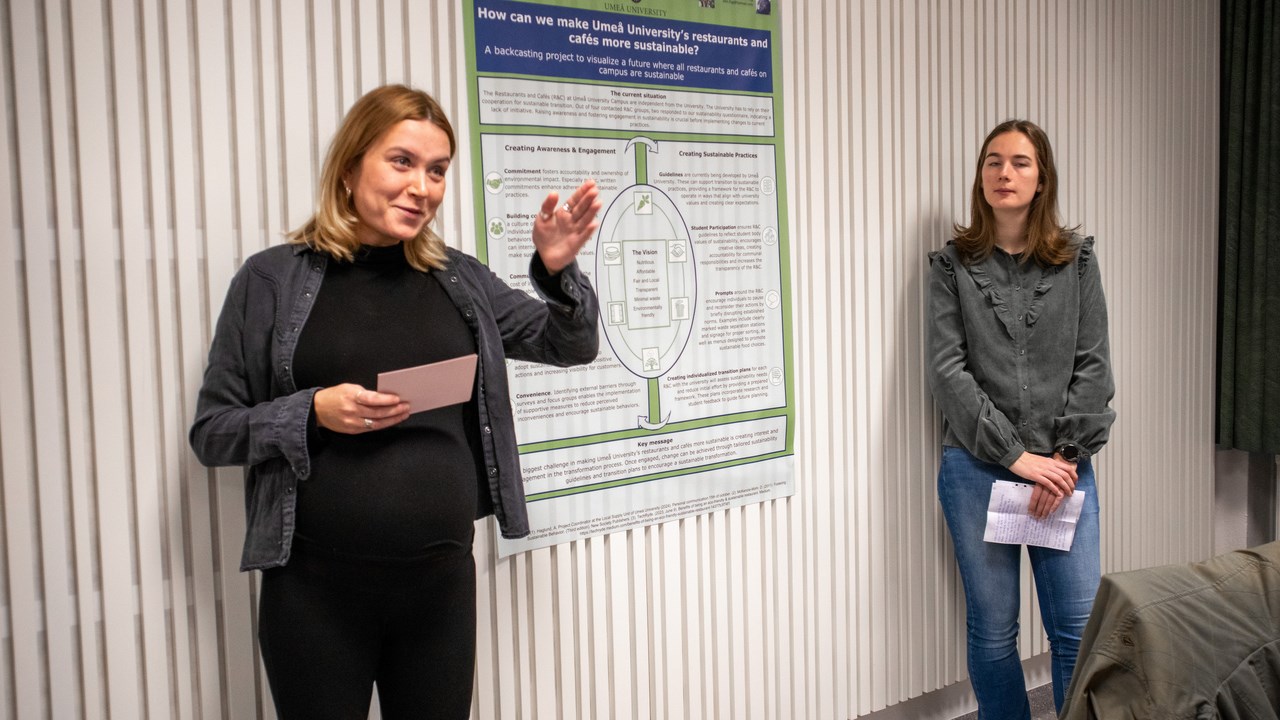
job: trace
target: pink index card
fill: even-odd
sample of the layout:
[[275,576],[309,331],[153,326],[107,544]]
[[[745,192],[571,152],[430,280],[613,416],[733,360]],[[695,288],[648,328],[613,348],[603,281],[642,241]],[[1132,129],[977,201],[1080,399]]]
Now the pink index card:
[[429,364],[378,374],[377,392],[395,394],[402,400],[410,403],[411,414],[468,401],[472,396],[477,360],[475,353]]

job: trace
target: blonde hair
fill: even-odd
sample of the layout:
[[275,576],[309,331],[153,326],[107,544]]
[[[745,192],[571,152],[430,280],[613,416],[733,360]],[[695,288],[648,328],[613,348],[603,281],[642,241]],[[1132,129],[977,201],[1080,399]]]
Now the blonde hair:
[[1065,228],[1059,218],[1057,199],[1057,173],[1052,151],[1047,135],[1040,127],[1029,121],[1016,119],[1003,122],[991,130],[984,141],[978,157],[975,178],[971,193],[971,223],[967,227],[956,224],[953,228],[955,244],[961,259],[966,265],[982,261],[989,256],[996,242],[994,213],[983,192],[982,175],[987,149],[995,138],[1007,132],[1018,132],[1027,137],[1035,149],[1041,188],[1031,202],[1027,226],[1027,246],[1022,255],[1023,262],[1032,258],[1043,267],[1065,264],[1074,258],[1076,250],[1071,241],[1076,228]]
[[[443,130],[448,138],[451,158],[456,151],[454,131],[441,106],[427,93],[401,85],[385,85],[368,92],[351,107],[331,141],[321,170],[315,214],[304,224],[287,235],[288,242],[304,244],[337,260],[351,262],[360,246],[357,230],[360,220],[343,177],[359,163],[370,146],[395,125],[405,120],[426,120]],[[402,244],[406,258],[411,266],[420,271],[444,268],[448,262],[444,241],[430,228],[425,225],[418,235]]]

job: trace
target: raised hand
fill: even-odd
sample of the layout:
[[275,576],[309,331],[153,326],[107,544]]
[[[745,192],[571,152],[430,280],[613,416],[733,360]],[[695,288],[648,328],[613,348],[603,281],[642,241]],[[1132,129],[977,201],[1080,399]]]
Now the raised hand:
[[599,226],[596,217],[602,207],[597,186],[593,180],[588,179],[573,192],[567,201],[561,204],[558,193],[553,191],[547,195],[535,220],[532,232],[533,243],[547,270],[552,274],[558,273],[574,261],[578,253]]

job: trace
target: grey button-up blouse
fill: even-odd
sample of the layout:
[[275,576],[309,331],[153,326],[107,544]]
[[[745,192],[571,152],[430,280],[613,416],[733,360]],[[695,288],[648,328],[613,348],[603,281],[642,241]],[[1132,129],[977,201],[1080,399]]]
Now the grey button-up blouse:
[[1116,414],[1108,405],[1115,392],[1110,363],[1106,306],[1092,237],[1075,237],[1077,257],[1067,264],[1043,268],[1033,261],[1023,263],[996,247],[985,261],[965,267],[953,243],[931,254],[927,348],[930,385],[945,422],[944,444],[963,448],[982,460],[1008,467],[1025,451],[1047,455],[1063,442],[1075,443],[1085,455],[1096,454],[1106,442]]

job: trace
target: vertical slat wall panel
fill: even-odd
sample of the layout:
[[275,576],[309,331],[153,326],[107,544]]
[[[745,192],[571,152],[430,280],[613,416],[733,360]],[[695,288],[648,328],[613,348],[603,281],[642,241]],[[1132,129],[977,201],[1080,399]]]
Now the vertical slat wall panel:
[[[22,225],[16,194],[17,179],[15,109],[12,84],[7,82],[0,90],[0,161],[5,169],[5,187],[0,193],[0,227],[16,229]],[[18,283],[19,264],[15,251],[20,242],[16,241],[0,245],[0,262],[6,282],[0,284],[0,332],[11,338],[17,337],[23,326],[18,317],[20,290]],[[9,576],[11,537],[0,531],[0,599],[6,611],[0,615],[0,661],[8,668],[14,664],[14,647],[11,616],[14,612]],[[21,369],[23,344],[11,341],[0,352],[0,398],[21,397],[25,392]],[[0,434],[0,480],[16,472],[30,474],[29,460],[22,458],[16,464],[4,459],[19,448],[25,440],[16,437],[10,440]],[[6,718],[16,715],[15,678],[5,672],[0,674],[0,708]],[[21,415],[25,402],[20,402],[13,412],[0,410],[0,431],[24,420]],[[8,5],[0,10],[0,37],[10,37],[13,19]],[[0,77],[11,77],[13,58],[9,52],[0,53]],[[9,516],[4,516],[5,530],[12,531]],[[0,502],[5,500],[4,485],[0,481]]]
[[[860,716],[965,678],[962,599],[934,489],[940,426],[924,382],[925,257],[966,214],[976,146],[989,126],[1011,115],[1036,118],[1056,141],[1065,216],[1096,236],[1111,312],[1119,421],[1098,466],[1104,511],[1103,550],[1106,571],[1201,559],[1211,553],[1213,344],[1216,241],[1218,5],[1208,0],[859,0],[774,4],[781,14],[799,415],[796,497],[568,544],[495,562],[490,520],[478,525],[478,649],[475,718],[847,718]],[[436,93],[468,148],[461,3],[319,0],[187,3],[162,0],[48,3],[14,0],[0,9],[0,160],[8,172],[0,198],[0,334],[0,615],[0,718],[274,718],[255,644],[257,576],[237,573],[242,528],[240,472],[200,468],[184,441],[214,321],[230,276],[249,254],[276,242],[311,211],[318,165],[346,106],[373,84],[402,80]],[[461,153],[439,225],[451,243],[474,251],[470,157]],[[1024,657],[1046,651],[1039,620],[1027,619],[1022,636]],[[1034,611],[1029,574],[1023,606]]]
[[[155,441],[165,433],[157,418],[159,387],[155,382],[155,330],[151,254],[143,192],[119,192],[118,198],[120,256],[135,260],[121,263],[126,341],[126,411],[129,415],[135,525],[132,551],[136,559],[141,633],[142,677],[165,677],[168,667],[163,550],[161,539],[160,444]],[[141,47],[137,42],[114,42],[110,45],[115,118],[112,122],[116,188],[143,188],[145,160],[141,85],[133,80],[139,74]],[[139,21],[135,5],[122,3],[110,5],[111,38],[130,38]],[[141,700],[150,718],[170,714],[171,704],[165,683],[144,682],[145,695]]]
[[[52,175],[52,228],[57,240],[57,263],[60,317],[50,330],[54,348],[62,341],[62,383],[65,393],[63,410],[66,424],[67,456],[71,470],[70,476],[75,549],[76,591],[72,595],[77,606],[80,667],[72,669],[69,676],[78,680],[84,693],[76,703],[88,719],[101,718],[106,712],[102,614],[99,606],[101,569],[96,554],[96,510],[93,500],[94,487],[88,393],[89,384],[86,353],[84,265],[79,244],[80,210],[76,202],[53,202],[53,198],[72,198],[80,181],[72,168],[79,144],[74,140],[71,107],[75,99],[71,86],[70,27],[61,5],[46,4],[42,30],[46,51],[51,162],[46,171]],[[58,355],[33,355],[33,362],[47,362],[58,367]],[[41,476],[37,482],[42,486],[57,479]],[[42,330],[36,326],[27,329],[33,336]]]
[[145,707],[139,694],[143,684],[142,652],[137,641],[141,631],[137,610],[140,589],[136,564],[136,514],[128,505],[136,490],[126,441],[133,430],[128,415],[126,352],[122,330],[125,322],[121,272],[119,193],[137,190],[121,187],[110,165],[116,148],[109,134],[115,122],[108,50],[112,39],[107,29],[106,6],[85,4],[69,15],[72,48],[72,89],[77,113],[85,113],[84,120],[75,123],[76,157],[71,170],[80,181],[72,195],[57,200],[76,204],[80,212],[79,242],[83,253],[89,381],[89,417],[92,424],[91,477],[98,522],[96,554],[101,568],[100,607],[103,625],[108,715],[116,717],[145,717]]
[[[38,104],[40,92],[33,76],[20,83],[8,83],[3,94],[5,113],[3,153],[13,193],[7,190],[0,199],[0,217],[12,230],[5,235],[14,237],[0,249],[0,261],[6,264],[0,285],[0,329],[9,340],[0,351],[0,422],[0,471],[7,480],[2,487],[4,568],[5,640],[0,657],[6,665],[0,685],[7,693],[0,706],[9,717],[47,712],[47,669],[41,659],[38,633],[40,628],[36,572],[39,564],[35,531],[36,504],[29,366],[33,349],[27,330],[24,270],[29,262],[21,251],[26,239],[18,236],[30,216],[33,227],[45,226],[50,198],[46,192],[35,192],[24,198],[15,191],[23,169],[46,165],[43,143],[33,143],[25,148],[15,138],[37,136],[45,125],[42,104],[23,117],[15,117],[16,107],[29,97]],[[8,45],[3,56],[4,69],[10,71],[15,63],[38,64],[37,8],[34,3],[19,3],[5,11],[5,29],[18,35],[18,42]],[[44,247],[49,246],[47,232],[33,238]]]
[[[0,429],[4,432],[0,446],[4,478],[14,478],[3,487],[6,594],[11,612],[5,626],[10,634],[2,657],[15,671],[7,674],[5,684],[10,693],[1,707],[20,716],[48,711],[48,670],[41,658],[38,577],[40,562],[37,551],[36,518],[47,514],[39,512],[34,430],[40,427],[57,435],[57,427],[49,428],[45,413],[36,414],[30,395],[32,383],[49,378],[37,367],[30,367],[34,355],[50,356],[49,335],[29,335],[30,312],[52,315],[51,288],[47,275],[54,254],[47,220],[52,199],[45,190],[21,195],[6,194],[4,218],[16,232],[31,219],[31,235],[6,246],[2,261],[13,264],[5,269],[2,294],[4,336],[11,339],[0,353],[0,394],[14,400],[0,403]],[[42,180],[48,176],[40,170],[48,165],[48,142],[9,145],[10,138],[39,136],[46,124],[38,76],[19,77],[5,95],[8,108],[4,148],[15,187],[26,170]],[[22,35],[5,59],[15,64],[39,64],[40,39],[37,3],[18,3],[7,12],[10,31]],[[48,649],[67,661],[66,647],[53,644],[64,637],[65,623],[48,634]],[[15,118],[12,110],[28,101],[35,112]],[[57,452],[46,440],[38,449]],[[34,245],[34,252],[24,253],[25,244]],[[31,301],[45,307],[30,308]],[[66,562],[65,554],[54,561]]]

